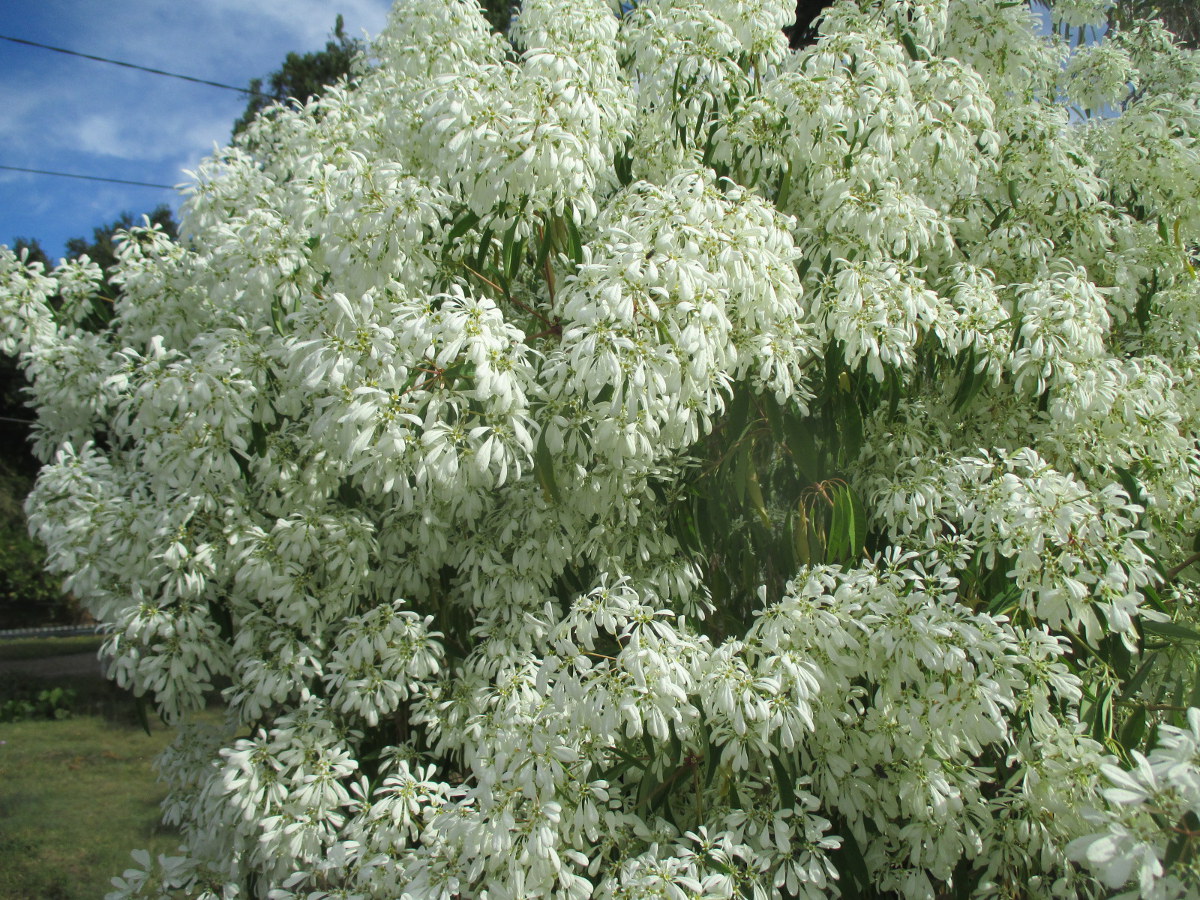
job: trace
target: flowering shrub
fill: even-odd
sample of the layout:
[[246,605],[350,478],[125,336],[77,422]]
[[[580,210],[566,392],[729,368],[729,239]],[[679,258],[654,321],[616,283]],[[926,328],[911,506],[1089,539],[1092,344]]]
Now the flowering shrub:
[[[1119,890],[1166,899],[1200,892],[1200,685],[1195,649],[1200,477],[1200,285],[1192,260],[1200,235],[1200,60],[1145,23],[1079,50],[1012,0],[847,0],[827,9],[818,44],[792,53],[780,31],[791,11],[783,0],[650,0],[616,11],[598,0],[527,0],[511,28],[515,51],[466,0],[401,3],[358,80],[301,109],[273,109],[195,173],[177,245],[149,227],[130,231],[110,279],[120,290],[107,327],[86,329],[102,274],[82,261],[47,272],[0,255],[0,350],[19,353],[31,380],[43,469],[28,512],[66,586],[109,625],[109,673],[182,727],[162,762],[166,819],[185,835],[181,856],[137,860],[110,897],[489,898],[1099,897]],[[1059,11],[1065,30],[1102,19],[1106,3],[1074,0]],[[215,686],[228,704],[224,729],[188,720]]]

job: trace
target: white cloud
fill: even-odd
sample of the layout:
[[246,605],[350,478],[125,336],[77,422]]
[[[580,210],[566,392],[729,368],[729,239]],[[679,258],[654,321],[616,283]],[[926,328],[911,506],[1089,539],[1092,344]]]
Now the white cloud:
[[348,34],[358,36],[364,29],[373,36],[382,30],[391,4],[381,0],[341,0],[335,5],[323,0],[228,0],[212,0],[211,5],[226,14],[244,20],[249,17],[259,17],[273,23],[275,36],[289,35],[299,46],[310,49],[321,48],[334,26],[336,15],[342,13]]
[[[184,182],[183,169],[192,169],[219,144],[228,143],[232,125],[246,106],[245,95],[28,47],[0,46],[0,164],[167,184]],[[276,70],[288,53],[322,49],[341,11],[349,35],[376,34],[385,26],[390,0],[213,0],[195,3],[145,0],[99,3],[94,0],[57,0],[25,6],[5,28],[10,34],[95,55],[238,86]],[[109,221],[122,209],[140,211],[151,208],[160,196],[148,189],[7,173],[0,176],[0,241],[12,234],[38,235],[52,248],[65,237],[86,232],[85,223]]]
[[106,114],[95,114],[85,116],[78,120],[73,129],[76,149],[89,153],[128,159],[144,158],[139,151],[137,143],[131,139],[118,117]]

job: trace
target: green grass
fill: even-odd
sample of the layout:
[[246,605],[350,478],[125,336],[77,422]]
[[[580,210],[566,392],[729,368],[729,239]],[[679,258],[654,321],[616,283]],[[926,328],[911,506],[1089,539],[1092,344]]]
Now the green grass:
[[179,837],[159,824],[159,805],[165,787],[157,783],[150,762],[169,742],[173,733],[159,723],[149,736],[138,726],[117,723],[95,715],[59,721],[30,721],[0,725],[0,850],[0,899],[14,900],[98,900],[111,888],[110,879],[132,865],[129,852],[142,846],[153,854],[174,852]]
[[66,637],[26,638],[0,642],[0,662],[35,659],[89,652],[93,654],[97,653],[104,639],[100,634]]
[[[39,690],[60,687],[75,691],[74,718],[0,723],[0,900],[99,900],[111,889],[110,879],[133,865],[129,851],[140,848],[173,855],[180,840],[175,832],[158,824],[165,786],[158,783],[151,762],[174,736],[151,712],[146,718],[151,734],[143,730],[137,704],[129,693],[95,674],[43,676],[11,671],[0,673],[0,700],[35,697]],[[26,639],[0,643],[0,663],[88,653],[95,654],[103,638],[96,636]],[[201,715],[218,719],[221,712],[212,708]]]

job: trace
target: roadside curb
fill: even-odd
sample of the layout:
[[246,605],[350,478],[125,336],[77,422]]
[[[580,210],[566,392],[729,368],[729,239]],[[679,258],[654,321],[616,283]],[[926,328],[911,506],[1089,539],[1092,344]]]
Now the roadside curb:
[[51,637],[68,637],[90,635],[98,635],[104,633],[102,625],[94,625],[80,626],[67,625],[63,626],[48,626],[17,629],[0,630],[0,641],[24,638]]

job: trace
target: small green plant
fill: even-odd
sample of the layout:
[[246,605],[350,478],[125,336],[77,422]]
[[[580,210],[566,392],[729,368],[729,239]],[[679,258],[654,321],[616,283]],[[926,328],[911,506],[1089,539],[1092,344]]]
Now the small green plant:
[[77,692],[69,688],[55,687],[41,690],[34,694],[32,690],[21,691],[18,695],[7,699],[0,706],[0,722],[12,722],[39,719],[62,720],[72,716]]

